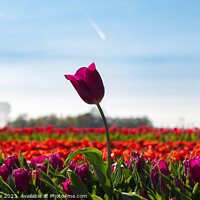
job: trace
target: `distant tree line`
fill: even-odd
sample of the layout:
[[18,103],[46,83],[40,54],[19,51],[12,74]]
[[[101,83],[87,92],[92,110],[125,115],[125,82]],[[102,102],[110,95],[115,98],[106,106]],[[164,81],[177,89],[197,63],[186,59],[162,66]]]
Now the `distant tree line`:
[[[78,128],[95,127],[93,128],[99,127],[103,127],[103,123],[101,117],[92,111],[91,112],[72,117],[73,116],[61,117],[57,117],[56,115],[52,114],[52,115],[35,118],[27,119],[26,115],[21,115],[16,118],[16,120],[9,122],[8,126],[11,128],[16,128],[33,127],[37,125],[40,126],[44,126],[44,127],[51,124],[52,125],[56,128],[67,128],[71,126]],[[130,128],[136,128],[140,126],[147,126],[151,127],[153,126],[151,121],[146,117],[130,118],[109,118],[111,117],[107,118],[109,126],[125,127]]]

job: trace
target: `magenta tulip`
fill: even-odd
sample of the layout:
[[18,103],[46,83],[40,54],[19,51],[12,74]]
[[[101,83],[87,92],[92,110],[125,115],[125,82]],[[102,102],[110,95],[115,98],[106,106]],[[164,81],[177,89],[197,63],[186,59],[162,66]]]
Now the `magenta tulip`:
[[57,168],[60,170],[64,169],[63,168],[63,163],[61,157],[59,153],[55,153],[57,154],[51,154],[53,155],[49,156],[50,163],[54,169],[58,169]]
[[94,63],[93,63],[87,68],[88,67],[83,67],[77,70],[78,71],[74,74],[76,75],[65,75],[66,79],[70,80],[70,81],[78,93],[82,100],[89,104],[95,104],[100,103],[104,95],[104,86],[101,78],[98,72]]
[[15,182],[15,186],[17,190],[22,192],[23,191],[27,190],[29,186],[29,182],[31,178],[31,174],[27,171],[29,170],[23,169],[15,169],[13,173],[14,180]]
[[5,165],[2,165],[0,168],[0,175],[3,179],[5,182],[10,174],[10,171],[7,169]]
[[64,192],[68,195],[73,195],[73,192],[72,194],[70,183],[70,179],[66,179],[66,181],[62,183],[62,185]]
[[190,176],[192,179],[193,180],[197,182],[200,182],[200,157],[193,157],[192,159],[188,160],[188,169]]
[[88,165],[89,164],[85,163],[83,164],[79,166],[78,165],[76,172],[79,177],[80,177],[83,182],[85,182],[85,180],[88,176],[89,168],[88,170]]
[[20,164],[19,163],[18,157],[14,155],[12,156],[11,156],[5,159],[4,162],[7,169],[8,169],[11,173],[13,169],[19,168]]
[[[158,189],[157,188],[159,181],[159,172],[158,168],[159,165],[159,167],[161,174],[162,174],[166,176],[168,176],[170,172],[169,171],[167,164],[163,161],[162,160],[158,162],[158,165],[157,167],[157,165],[154,165],[153,169],[152,170],[150,175],[151,179],[154,189]],[[160,189],[163,194],[166,194],[167,192],[167,188],[165,183],[165,179],[164,181],[163,177],[161,177],[160,185]]]

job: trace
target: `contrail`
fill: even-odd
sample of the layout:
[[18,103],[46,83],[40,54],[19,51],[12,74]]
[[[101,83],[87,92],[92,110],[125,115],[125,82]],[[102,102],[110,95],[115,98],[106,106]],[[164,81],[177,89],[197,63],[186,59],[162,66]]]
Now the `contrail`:
[[99,36],[102,40],[106,40],[106,36],[105,35],[97,25],[92,19],[88,17],[88,19],[90,23]]
[[106,40],[106,36],[105,35],[102,31],[94,21],[94,20],[91,19],[85,11],[83,7],[78,0],[77,3],[79,7],[82,12],[86,17],[91,25],[102,40]]

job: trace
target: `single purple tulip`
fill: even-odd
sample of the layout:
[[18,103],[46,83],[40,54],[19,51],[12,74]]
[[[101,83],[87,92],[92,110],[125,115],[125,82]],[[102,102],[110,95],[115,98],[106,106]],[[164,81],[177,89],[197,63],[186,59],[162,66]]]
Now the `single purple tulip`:
[[29,182],[31,178],[31,176],[29,172],[27,171],[29,170],[23,169],[15,169],[13,173],[14,180],[15,182],[15,186],[17,190],[22,192],[23,191],[27,190],[29,186]]
[[88,67],[83,67],[77,70],[78,71],[74,74],[76,75],[65,75],[66,79],[70,80],[70,81],[78,93],[82,100],[89,104],[95,104],[100,103],[104,95],[104,86],[101,78],[98,72],[94,63],[93,63],[87,68]]
[[140,196],[141,196],[149,200],[150,200],[150,196],[149,198],[148,194],[146,190],[141,190],[140,192]]
[[0,168],[0,175],[3,179],[5,182],[10,174],[10,171],[7,169],[5,165],[2,165]]
[[166,176],[168,176],[170,172],[166,163],[162,160],[160,161],[159,161],[158,165],[162,174]]
[[155,166],[153,167],[150,175],[151,181],[153,185],[154,189],[156,189],[159,182],[159,173],[157,165],[153,165]]
[[194,185],[194,181],[191,177],[191,174],[189,170],[189,159],[186,158],[184,162],[184,171],[185,181],[187,178],[187,171],[189,174],[189,185],[193,188],[195,184]]
[[137,159],[136,161],[138,172],[140,173],[143,168],[144,168],[145,162],[144,158],[141,154]]
[[193,157],[193,158],[188,160],[188,169],[190,176],[192,179],[193,180],[196,182],[200,182],[200,157]]
[[11,156],[5,159],[4,162],[7,169],[8,169],[11,173],[13,169],[16,169],[20,167],[19,161],[17,156],[13,155],[14,156]]
[[54,169],[58,169],[57,168],[60,170],[64,169],[63,168],[63,163],[61,157],[59,153],[55,153],[57,154],[51,154],[53,155],[49,156],[50,163]]
[[85,180],[88,176],[88,172],[89,172],[88,168],[88,164],[86,163],[82,164],[81,166],[77,166],[77,168],[76,172],[79,177],[80,177],[83,182],[85,182]]
[[[167,164],[163,161],[162,160],[158,162],[158,165],[157,167],[157,165],[154,165],[153,169],[152,170],[150,175],[151,179],[154,189],[156,189],[159,182],[159,172],[158,168],[159,165],[159,167],[161,174],[162,174],[166,176],[168,176],[170,172],[169,171]],[[164,178],[161,177],[160,188],[161,192],[164,194],[166,194],[167,190],[167,188],[165,184]]]
[[73,194],[71,190],[70,181],[70,179],[66,179],[66,181],[62,183],[63,191],[68,195],[73,195]]

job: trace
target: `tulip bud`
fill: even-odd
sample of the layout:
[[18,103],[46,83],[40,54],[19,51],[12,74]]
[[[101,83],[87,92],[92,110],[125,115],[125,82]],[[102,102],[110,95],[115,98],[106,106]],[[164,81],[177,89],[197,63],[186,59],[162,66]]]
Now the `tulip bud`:
[[137,167],[138,172],[140,173],[143,168],[144,168],[145,162],[144,158],[141,154],[137,159],[136,161]]
[[[170,175],[168,174],[170,173],[168,168],[165,162],[161,160],[162,161],[159,161],[158,166],[156,165],[154,165],[153,169],[152,169],[150,177],[151,177],[151,179],[154,189],[156,189],[159,182],[159,172],[158,167],[159,165],[159,167],[161,174],[165,175],[166,176]],[[167,187],[166,187],[164,179],[161,176],[160,188],[162,193],[165,194],[167,191]]]
[[62,183],[62,185],[64,192],[68,195],[73,195],[73,192],[72,194],[70,183],[70,179],[66,179],[66,181]]
[[10,174],[10,171],[7,169],[5,165],[2,165],[0,168],[0,175],[3,179],[5,182]]
[[49,156],[50,163],[54,169],[57,169],[57,167],[60,171],[63,167],[63,163],[61,157],[59,153],[55,153],[57,154],[51,154],[53,155]]
[[200,182],[200,158],[199,156],[197,157],[193,157],[192,159],[188,160],[188,169],[190,176],[192,179],[193,180],[197,182]]
[[104,86],[101,78],[98,72],[94,63],[93,63],[87,68],[85,67],[79,68],[75,74],[76,75],[65,75],[66,79],[70,80],[70,81],[78,93],[82,100],[89,104],[95,104],[100,103],[104,95]]
[[89,172],[88,168],[88,164],[86,163],[85,163],[80,166],[78,166],[76,172],[79,177],[80,177],[83,182],[85,182],[85,180],[88,176],[88,170]]
[[15,169],[13,173],[14,180],[16,189],[19,191],[22,191],[20,192],[27,190],[29,186],[29,182],[31,178],[30,176],[30,172],[29,174],[28,170],[24,169]]
[[13,155],[14,156],[11,156],[5,159],[4,162],[7,169],[11,172],[12,172],[12,170],[20,167],[20,166],[19,162],[18,157]]
[[153,165],[155,166],[153,167],[150,175],[151,181],[153,185],[154,189],[156,189],[159,182],[159,173],[157,165]]

